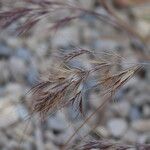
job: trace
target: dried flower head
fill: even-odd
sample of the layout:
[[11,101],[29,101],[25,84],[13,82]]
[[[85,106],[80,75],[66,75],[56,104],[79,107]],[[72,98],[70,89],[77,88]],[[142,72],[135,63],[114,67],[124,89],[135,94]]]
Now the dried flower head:
[[87,72],[82,70],[71,69],[67,68],[68,69],[62,68],[58,68],[56,69],[52,69],[48,78],[47,79],[42,81],[32,89],[33,94],[32,97],[32,107],[34,112],[39,112],[43,119],[44,118],[49,114],[53,113],[65,106],[69,104],[75,105],[77,106],[78,105],[80,111],[82,112],[82,89],[83,83],[87,76]]

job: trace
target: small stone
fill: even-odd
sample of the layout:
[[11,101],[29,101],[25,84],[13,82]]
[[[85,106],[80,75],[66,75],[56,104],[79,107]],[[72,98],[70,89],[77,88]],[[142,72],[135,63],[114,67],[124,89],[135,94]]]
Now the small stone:
[[33,129],[34,129],[32,124],[30,120],[26,120],[26,121],[19,122],[18,124],[15,124],[15,126],[11,126],[10,128],[7,128],[6,132],[8,136],[14,139],[15,139],[15,140],[20,142],[21,138],[24,142],[24,140],[26,141],[33,142],[33,139],[31,135],[33,133]]
[[48,126],[53,130],[60,132],[66,129],[67,127],[67,122],[66,122],[64,117],[63,114],[60,114],[59,111],[55,117],[50,117],[48,121]]
[[12,57],[9,62],[9,66],[10,72],[13,78],[14,79],[19,82],[19,81],[23,81],[27,72],[27,67],[25,63],[21,58],[13,57]]
[[50,141],[54,141],[55,137],[53,132],[52,134],[52,132],[48,130],[49,131],[46,131],[44,135],[45,135],[46,140]]
[[27,62],[29,62],[31,58],[31,55],[28,49],[24,48],[20,48],[18,49],[17,50],[15,56]]
[[144,117],[150,117],[150,105],[146,104],[148,105],[144,105],[143,108],[143,113]]
[[19,85],[21,84],[14,83],[11,83],[7,84],[7,85],[5,89],[5,95],[7,95],[7,98],[12,101],[15,102],[19,102],[23,95],[24,95],[25,91],[23,87],[24,86]]
[[45,43],[41,44],[40,44],[38,48],[37,48],[35,52],[37,56],[37,57],[44,58],[46,56],[49,49],[48,50],[48,45]]
[[13,51],[9,48],[8,47],[8,46],[2,43],[0,43],[0,58],[7,58],[11,56],[12,52]]
[[146,132],[148,133],[144,133],[138,136],[138,142],[141,143],[149,143],[150,141],[150,132]]
[[[150,31],[150,24],[148,22],[140,20],[137,24],[137,30],[141,31],[141,33],[144,37],[146,37],[150,34],[148,34]],[[141,29],[142,29],[143,30],[141,30]]]
[[129,114],[130,121],[131,120],[136,120],[140,118],[141,118],[141,113],[139,108],[135,106],[134,106],[132,107],[131,108]]
[[45,143],[45,150],[59,150],[59,148],[55,146],[52,142],[49,141]]
[[109,135],[109,133],[107,129],[103,126],[100,126],[96,128],[96,130],[100,136],[104,137],[108,137]]
[[129,113],[130,107],[130,103],[126,100],[116,103],[112,104],[111,107],[112,111],[116,113],[120,116],[123,117],[127,117]]
[[4,84],[9,81],[10,77],[10,74],[8,65],[6,61],[4,60],[0,60],[0,84]]
[[0,132],[0,147],[4,147],[4,144],[5,146],[8,142],[8,139],[4,133],[2,132]]
[[9,38],[7,38],[7,44],[12,48],[16,48],[21,46],[22,45],[22,41],[21,38],[14,38],[14,36],[12,37],[9,36]]
[[15,150],[19,148],[19,144],[15,141],[14,140],[10,140],[7,145],[6,148],[8,150]]
[[[114,42],[116,41],[110,40],[101,40],[103,39],[99,40],[99,39],[94,42],[94,46],[96,50],[102,50],[107,49],[107,50],[116,49],[118,47],[118,43]],[[98,52],[99,52],[100,51],[98,51]]]
[[39,44],[37,39],[32,37],[33,38],[29,38],[25,41],[28,46],[28,48],[32,50],[33,51],[35,51],[39,46]]
[[33,144],[30,142],[22,142],[20,146],[18,147],[21,147],[22,150],[33,150]]
[[28,117],[29,117],[28,111],[27,110],[24,106],[20,104],[21,105],[17,105],[16,107],[16,111],[20,119],[21,118],[23,120],[27,118]]
[[131,125],[133,129],[139,132],[149,132],[150,130],[150,119],[146,120],[147,119],[141,119],[139,120],[133,121]]
[[55,137],[55,141],[58,145],[62,145],[66,143],[69,138],[71,137],[74,132],[73,128],[72,127],[68,127],[67,130],[66,130],[60,134],[56,135]]
[[137,142],[138,134],[134,131],[130,129],[125,133],[124,137],[123,135],[123,140],[125,140],[127,142],[132,143],[136,143]]
[[37,80],[39,75],[37,69],[33,67],[30,67],[28,70],[27,76],[27,80],[28,84],[32,86],[35,85],[35,84]]
[[[138,106],[140,106],[146,103],[149,103],[150,101],[150,95],[148,93],[144,93],[139,95],[137,95],[139,96],[134,99],[134,104]],[[140,85],[140,87],[141,87],[141,86]]]
[[116,118],[109,120],[107,124],[107,127],[111,134],[115,137],[119,137],[123,136],[127,129],[127,122],[125,120],[117,118]]
[[93,0],[89,0],[83,1],[84,0],[79,0],[80,4],[84,7],[88,9],[92,9],[93,8],[94,2]]
[[90,95],[89,101],[90,99],[90,105],[95,108],[97,108],[97,105],[98,107],[101,102],[102,102],[102,98],[97,95],[98,94],[92,93]]
[[73,45],[77,45],[79,42],[79,37],[77,29],[73,27],[68,27],[60,29],[59,30],[57,34],[56,33],[52,40],[52,44],[53,48],[63,48],[73,44]]
[[15,106],[12,105],[9,101],[5,101],[4,103],[4,101],[0,101],[0,111],[1,109],[0,118],[0,128],[5,128],[9,127],[9,126],[14,124],[15,123],[19,120],[19,117],[17,113],[16,114],[16,110]]

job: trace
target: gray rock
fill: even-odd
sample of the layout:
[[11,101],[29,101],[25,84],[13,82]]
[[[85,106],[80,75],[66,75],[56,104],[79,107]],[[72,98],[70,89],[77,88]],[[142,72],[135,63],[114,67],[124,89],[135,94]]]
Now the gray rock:
[[5,91],[5,87],[4,86],[0,86],[0,97],[3,97]]
[[37,80],[39,75],[37,69],[33,67],[31,67],[28,69],[27,78],[27,83],[28,81],[29,85],[33,85],[31,86],[35,85],[35,84]]
[[4,44],[2,43],[0,43],[0,58],[7,58],[11,56],[12,52],[12,50]]
[[112,104],[111,107],[112,111],[116,113],[122,117],[127,117],[129,113],[130,107],[130,103],[126,100],[116,103]]
[[22,58],[12,57],[9,62],[9,66],[10,72],[12,76],[12,78],[16,81],[21,82],[19,81],[24,81],[24,79],[27,73],[27,67],[25,63],[26,62],[21,59]]
[[0,147],[4,147],[4,144],[5,146],[8,142],[8,139],[4,133],[2,132],[0,132]]
[[7,85],[5,89],[5,95],[7,95],[7,98],[13,102],[19,102],[22,97],[25,93],[25,88],[19,84],[15,83],[11,83],[7,84]]
[[15,123],[19,120],[19,117],[17,113],[16,114],[16,110],[15,106],[14,106],[8,101],[0,101],[0,111],[1,109],[0,118],[0,128],[6,128]]
[[77,29],[74,27],[68,27],[60,29],[59,30],[57,34],[56,33],[52,40],[52,47],[55,48],[60,48],[68,46],[71,44],[78,45],[79,41],[79,37]]
[[4,84],[9,81],[10,77],[9,67],[6,61],[4,60],[0,60],[0,84]]
[[[103,50],[107,49],[108,50],[116,49],[118,47],[118,43],[114,41],[110,40],[98,40],[100,39],[96,40],[94,43],[94,46],[96,50]],[[99,52],[100,51],[98,51],[98,52]]]
[[127,129],[127,122],[123,119],[115,118],[110,120],[109,120],[107,124],[107,127],[110,133],[115,137],[119,137],[123,136]]
[[131,124],[132,128],[136,131],[141,132],[149,132],[150,130],[150,119],[145,120],[147,119],[141,119],[139,120],[133,121]]
[[13,140],[9,140],[9,141],[6,146],[6,150],[14,150],[19,149],[19,143],[17,143],[17,142]]
[[60,149],[51,142],[49,141],[45,143],[45,149],[43,150],[58,150]]
[[65,120],[64,116],[59,113],[56,114],[59,114],[53,117],[50,117],[48,121],[48,125],[52,130],[56,130],[56,131],[60,132],[66,129],[67,127],[67,122]]
[[109,137],[110,136],[108,131],[104,126],[100,126],[96,128],[96,130],[98,133],[98,134],[103,136],[104,137]]
[[27,82],[30,83],[28,84],[32,86],[35,85],[39,76],[39,74],[36,68],[32,67],[31,66],[28,70],[27,77]]
[[[134,104],[138,106],[140,106],[146,103],[149,103],[150,101],[150,97],[149,93],[143,93],[145,92],[142,93],[135,98],[134,100]],[[140,87],[142,88],[141,85]]]
[[150,117],[150,105],[146,104],[143,106],[143,113],[144,117]]
[[42,58],[46,57],[49,49],[47,44],[45,43],[42,44],[41,42],[40,44],[36,50],[35,53],[38,58]]
[[57,136],[55,136],[55,143],[60,144],[58,145],[62,145],[65,144],[70,137],[74,132],[73,128],[69,127],[68,126],[67,130],[66,130],[62,133]]
[[123,137],[123,140],[130,143],[136,143],[138,138],[138,134],[133,130],[129,129],[125,134]]
[[15,56],[27,62],[29,62],[31,59],[31,55],[28,49],[24,48],[21,48],[17,49],[17,50],[15,54]]
[[138,142],[141,143],[149,143],[150,141],[150,132],[148,132],[141,134],[138,138]]
[[139,108],[135,106],[134,106],[132,107],[131,108],[129,114],[130,121],[131,120],[136,120],[140,118],[141,118],[141,113]]
[[16,111],[20,119],[21,118],[23,120],[28,118],[29,116],[27,109],[22,105],[21,104],[16,106]]
[[84,0],[79,0],[80,4],[84,7],[88,9],[92,9],[93,8],[94,2],[93,0],[89,0],[83,1]]
[[6,41],[9,46],[10,47],[14,49],[18,48],[16,47],[22,47],[20,46],[24,43],[23,42],[22,38],[15,38],[14,36],[10,36],[6,39],[8,40]]

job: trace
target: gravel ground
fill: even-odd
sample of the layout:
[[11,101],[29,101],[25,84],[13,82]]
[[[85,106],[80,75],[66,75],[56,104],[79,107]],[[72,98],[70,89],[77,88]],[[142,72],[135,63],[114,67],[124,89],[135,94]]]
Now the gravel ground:
[[[103,22],[98,21],[89,16],[83,16],[83,20],[74,21],[64,27],[59,29],[55,34],[50,34],[41,29],[41,26],[47,25],[47,20],[45,20],[35,27],[31,34],[21,37],[17,37],[12,34],[11,29],[4,31],[0,34],[0,150],[16,150],[19,146],[23,150],[59,150],[61,145],[63,145],[72,134],[76,128],[80,125],[82,121],[81,117],[76,117],[74,111],[70,108],[64,109],[57,112],[42,123],[38,117],[39,116],[31,116],[28,102],[29,96],[27,93],[29,89],[37,83],[41,72],[47,71],[48,67],[53,65],[53,54],[61,50],[67,52],[78,46],[99,52],[105,51],[118,53],[126,57],[127,62],[138,62],[140,53],[140,47],[136,48],[133,44],[132,39],[125,33]],[[108,139],[120,140],[130,144],[135,143],[150,143],[150,70],[150,65],[144,67],[126,84],[116,93],[113,101],[107,105],[90,120],[88,125],[85,125],[81,131],[76,136],[77,140],[82,137],[89,131],[89,126],[97,125],[97,126],[93,133]],[[148,13],[148,7],[150,4],[135,5],[133,7],[117,10],[118,14],[125,20],[130,23],[132,27],[136,29],[143,37],[147,37],[148,52],[149,50],[150,20],[146,17]],[[90,114],[98,105],[102,100],[102,98],[98,96],[97,91],[93,91],[84,95],[86,110],[85,115]],[[94,1],[88,0],[79,0],[82,5],[99,12],[103,11],[98,5],[94,5]],[[86,67],[88,61],[86,57],[82,57],[83,63],[71,62],[73,63],[70,65]],[[122,62],[121,65],[123,67],[127,66],[126,62]],[[90,81],[88,86],[92,85],[94,81]],[[131,15],[135,17],[131,20]]]

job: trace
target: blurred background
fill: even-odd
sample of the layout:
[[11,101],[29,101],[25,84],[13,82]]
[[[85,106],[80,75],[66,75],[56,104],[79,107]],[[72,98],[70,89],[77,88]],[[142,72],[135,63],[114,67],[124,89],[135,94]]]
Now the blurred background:
[[[121,65],[125,66],[127,62],[148,62],[150,57],[150,0],[112,0],[110,2],[111,6],[117,15],[129,25],[131,29],[127,29],[130,33],[127,33],[125,29],[120,29],[107,23],[108,22],[101,21],[89,15],[83,15],[81,19],[72,21],[62,27],[56,32],[51,32],[51,30],[46,30],[46,27],[56,20],[52,17],[41,21],[29,32],[21,36],[17,36],[14,34],[14,30],[19,23],[14,23],[7,29],[1,30],[0,37],[0,150],[16,150],[19,146],[23,150],[59,150],[61,145],[63,145],[83,120],[79,117],[75,117],[75,113],[70,109],[59,111],[55,114],[47,119],[44,123],[40,123],[39,118],[30,116],[28,104],[26,101],[28,97],[27,91],[36,84],[43,71],[48,71],[48,68],[53,65],[53,53],[57,53],[59,50],[67,52],[75,48],[81,47],[98,52],[108,51],[117,53],[126,58],[126,62],[122,62]],[[89,125],[98,125],[91,134],[95,137],[101,136],[108,139],[120,140],[128,144],[139,143],[150,143],[150,63],[146,65],[130,80],[116,93],[113,101],[107,105],[89,121]],[[77,1],[71,0],[67,2],[107,15],[107,12],[102,4],[97,0],[79,0]],[[86,115],[90,114],[98,105],[102,100],[97,93],[99,91],[85,92],[85,105]],[[27,7],[29,5],[16,0],[0,0],[0,12],[18,7]],[[84,126],[82,130],[77,134],[76,139],[89,131],[89,126]],[[137,31],[141,38],[131,35],[132,29]],[[84,66],[88,60],[83,57],[83,62],[82,66]],[[67,12],[65,9],[61,16],[66,16]],[[60,13],[56,13],[55,18],[60,17]],[[74,65],[81,66],[81,64],[72,64]],[[67,115],[63,112],[67,110]]]

